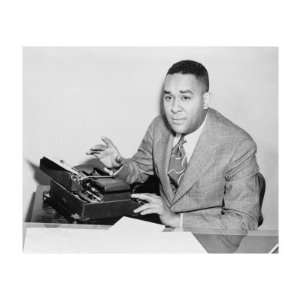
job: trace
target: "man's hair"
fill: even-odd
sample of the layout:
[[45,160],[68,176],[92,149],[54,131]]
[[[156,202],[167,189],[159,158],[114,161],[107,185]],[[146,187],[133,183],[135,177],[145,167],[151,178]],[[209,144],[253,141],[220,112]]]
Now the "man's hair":
[[169,69],[166,75],[170,75],[178,73],[185,74],[191,74],[195,76],[204,86],[205,90],[203,91],[206,92],[209,90],[209,78],[207,69],[200,63],[190,60],[184,60],[176,63],[172,65]]

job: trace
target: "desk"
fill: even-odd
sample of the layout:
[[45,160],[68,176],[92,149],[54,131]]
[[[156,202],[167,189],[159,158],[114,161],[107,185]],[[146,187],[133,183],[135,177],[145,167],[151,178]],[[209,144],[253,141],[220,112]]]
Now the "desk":
[[[225,234],[219,234],[214,231],[198,231],[197,233],[193,233],[196,238],[209,253],[268,253],[278,241],[278,232],[274,230],[262,231],[261,229],[256,231],[251,231],[245,236],[238,235],[233,233],[224,235]],[[118,219],[110,220],[104,220],[90,224],[80,224],[70,223],[70,221],[60,215],[52,208],[46,205],[43,201],[43,193],[49,190],[49,186],[44,186],[38,186],[32,201],[24,226],[24,236],[26,233],[26,228],[31,227],[56,227],[79,228],[86,228],[104,230],[108,229]]]

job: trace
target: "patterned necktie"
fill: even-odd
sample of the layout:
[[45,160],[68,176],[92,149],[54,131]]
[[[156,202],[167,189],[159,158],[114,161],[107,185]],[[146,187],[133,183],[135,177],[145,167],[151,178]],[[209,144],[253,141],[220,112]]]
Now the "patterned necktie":
[[174,193],[175,193],[184,175],[184,173],[187,167],[187,159],[185,151],[183,145],[186,141],[184,140],[184,136],[182,135],[180,139],[176,145],[172,148],[170,160],[169,165],[168,175],[170,179],[171,185]]

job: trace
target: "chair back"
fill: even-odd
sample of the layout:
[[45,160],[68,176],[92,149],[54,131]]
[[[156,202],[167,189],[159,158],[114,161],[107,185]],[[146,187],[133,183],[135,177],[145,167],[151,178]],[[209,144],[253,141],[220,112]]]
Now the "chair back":
[[259,193],[259,197],[260,213],[258,221],[258,226],[260,226],[263,222],[264,218],[262,212],[262,208],[265,192],[266,186],[266,182],[264,177],[261,173],[257,173],[257,176],[259,184],[260,191]]

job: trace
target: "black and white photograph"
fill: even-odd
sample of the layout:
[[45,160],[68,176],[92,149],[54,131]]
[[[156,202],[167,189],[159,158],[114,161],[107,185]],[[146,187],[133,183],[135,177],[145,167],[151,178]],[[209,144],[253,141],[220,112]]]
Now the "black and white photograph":
[[12,0],[0,3],[1,53],[0,57],[1,99],[1,261],[1,299],[52,300],[56,299],[155,300],[184,300],[201,299],[236,300],[299,298],[299,197],[299,88],[299,6],[297,1],[231,0],[100,1],[30,0],[26,1]]
[[244,47],[23,47],[23,252],[28,253],[264,253],[279,253],[278,196],[278,47]]

